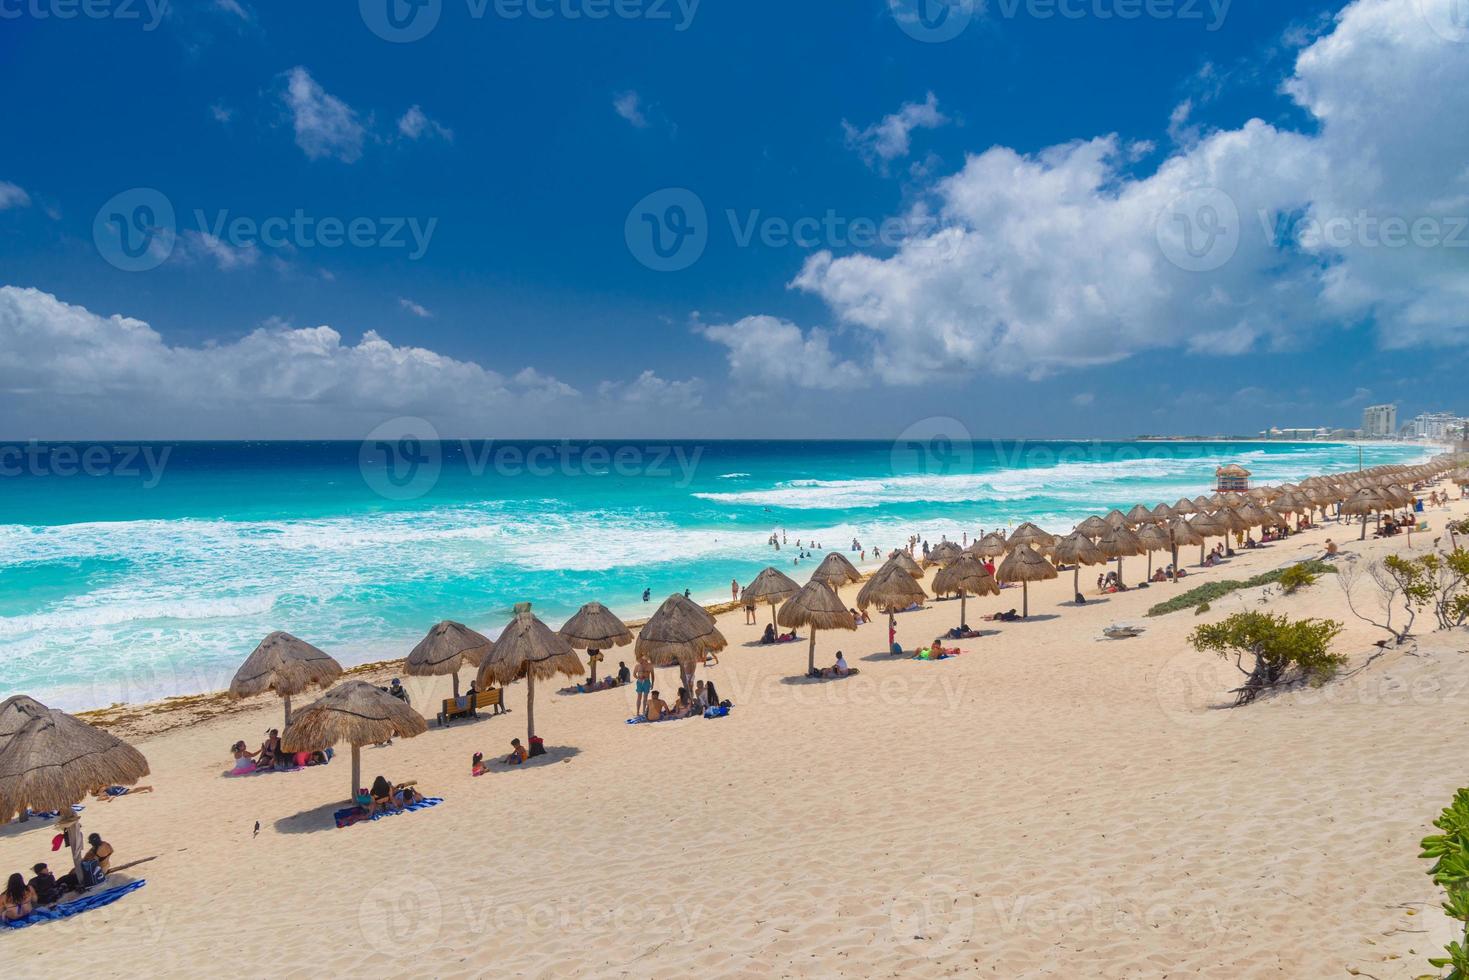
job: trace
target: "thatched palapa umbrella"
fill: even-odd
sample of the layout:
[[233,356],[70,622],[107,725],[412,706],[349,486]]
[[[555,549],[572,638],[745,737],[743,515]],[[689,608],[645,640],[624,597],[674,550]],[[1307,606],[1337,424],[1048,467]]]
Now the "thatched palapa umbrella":
[[921,580],[924,576],[924,571],[917,561],[905,550],[899,550],[886,562],[880,571],[890,566],[897,566],[913,578]]
[[1381,495],[1380,491],[1370,488],[1363,488],[1343,503],[1339,512],[1349,516],[1356,516],[1360,515],[1362,527],[1360,540],[1364,540],[1367,527],[1367,515],[1374,512],[1379,514],[1391,506],[1391,502]]
[[809,629],[808,662],[808,675],[815,674],[815,660],[814,655],[817,629],[833,629],[856,630],[855,619],[834,590],[823,581],[813,577],[810,582],[781,606],[778,613],[778,623],[794,628],[805,626]]
[[861,574],[847,558],[839,552],[829,552],[812,574],[811,579],[826,583],[835,593],[842,585],[861,582]]
[[1202,511],[1190,521],[1190,526],[1200,538],[1200,560],[1201,566],[1206,558],[1205,552],[1206,539],[1212,537],[1221,537],[1227,539],[1229,531],[1228,525],[1207,511]]
[[1197,544],[1201,546],[1201,564],[1203,560],[1203,552],[1204,538],[1192,522],[1180,517],[1168,523],[1167,530],[1171,545],[1172,561],[1176,572],[1181,570],[1179,554],[1179,548],[1184,545]]
[[1150,581],[1152,577],[1152,555],[1155,551],[1172,549],[1172,540],[1168,532],[1161,526],[1154,524],[1150,524],[1139,531],[1136,536],[1141,546],[1146,552],[1148,559],[1146,577]]
[[459,671],[466,666],[477,668],[492,647],[492,642],[481,634],[457,622],[444,621],[435,625],[405,659],[405,672],[411,676],[441,676],[447,674],[451,676],[453,695],[456,700],[460,696]]
[[961,602],[960,627],[966,625],[966,603],[968,594],[981,595],[991,594],[998,595],[1000,591],[998,584],[979,560],[971,555],[965,554],[949,563],[936,574],[933,583],[934,593],[940,595],[958,593]]
[[423,717],[406,703],[371,684],[360,680],[349,680],[334,687],[319,699],[300,711],[282,736],[282,748],[288,752],[318,752],[345,741],[351,745],[352,753],[350,801],[362,790],[360,756],[360,746],[388,741],[394,738],[411,738],[428,731]]
[[1076,526],[1076,532],[1080,533],[1093,540],[1099,539],[1109,533],[1112,527],[1103,518],[1094,515],[1089,517]]
[[573,649],[579,649],[588,651],[590,678],[591,683],[596,683],[596,666],[602,651],[614,646],[624,646],[633,642],[633,635],[627,626],[603,605],[597,602],[588,602],[570,619],[566,622],[558,632]]
[[1128,522],[1134,526],[1153,523],[1155,518],[1151,510],[1140,504],[1135,506],[1125,515]]
[[931,564],[940,564],[956,559],[965,552],[956,542],[943,541],[931,547],[925,557],[925,561]]
[[714,619],[705,609],[677,592],[668,598],[641,629],[636,640],[635,653],[647,656],[654,667],[678,665],[686,686],[691,683],[696,667],[704,661],[706,653],[722,651],[728,642],[716,627]]
[[749,606],[763,601],[771,604],[772,624],[776,624],[776,607],[782,602],[800,591],[800,586],[788,576],[774,567],[765,567],[741,593],[741,602]]
[[1078,530],[1058,542],[1055,551],[1055,557],[1058,564],[1071,564],[1075,565],[1073,591],[1077,597],[1081,597],[1079,580],[1080,566],[1085,565],[1094,565],[1105,564],[1108,558],[1090,537]]
[[1006,543],[1007,550],[1012,552],[1022,545],[1029,545],[1041,551],[1048,552],[1055,547],[1056,538],[1029,521],[1018,526],[1011,534]]
[[1023,602],[1022,617],[1028,618],[1028,582],[1058,578],[1058,573],[1054,566],[1030,546],[1026,545],[1013,550],[997,570],[996,578],[999,583],[1020,582],[1023,588]]
[[494,643],[493,648],[483,661],[478,674],[479,683],[484,687],[491,679],[503,687],[522,677],[527,681],[527,739],[534,739],[534,692],[536,679],[546,680],[559,675],[577,677],[585,674],[581,661],[566,639],[551,630],[531,612],[529,603],[519,603],[515,608],[515,616]]
[[[66,811],[89,796],[114,785],[131,785],[149,774],[148,762],[138,751],[116,737],[63,712],[48,708],[32,698],[16,695],[0,706],[0,738],[0,824],[9,822],[27,811]],[[74,868],[81,881],[82,836],[79,820],[68,829]]]
[[864,611],[874,605],[889,615],[889,637],[893,637],[895,630],[895,612],[927,599],[927,594],[915,578],[900,564],[890,561],[862,586],[857,595],[857,606]]
[[1114,526],[1110,532],[1098,541],[1098,548],[1110,559],[1114,557],[1117,561],[1117,578],[1119,585],[1122,584],[1122,558],[1142,554],[1145,550],[1143,544],[1134,533],[1124,526]]
[[262,641],[237,671],[229,687],[229,696],[239,699],[272,690],[284,700],[284,727],[289,727],[292,721],[291,698],[314,687],[327,688],[342,674],[342,667],[337,661],[316,647],[286,632],[278,631],[270,634]]

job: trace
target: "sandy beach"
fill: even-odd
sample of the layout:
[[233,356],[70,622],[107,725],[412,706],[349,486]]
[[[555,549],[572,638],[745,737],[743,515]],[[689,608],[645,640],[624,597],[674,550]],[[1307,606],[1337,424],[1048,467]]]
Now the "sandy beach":
[[[818,664],[842,648],[860,676],[823,683],[804,681],[805,643],[762,648],[739,610],[718,617],[730,646],[705,673],[736,706],[728,718],[631,727],[632,688],[569,697],[541,687],[536,721],[550,754],[532,766],[470,778],[471,753],[503,754],[524,729],[524,683],[509,688],[510,712],[362,751],[364,775],[414,780],[442,806],[338,831],[330,820],[347,787],[347,760],[304,771],[226,780],[233,740],[256,744],[281,715],[274,697],[231,704],[216,695],[89,715],[136,744],[151,762],[153,794],[87,804],[83,825],[115,844],[119,877],[146,877],[146,888],[100,911],[3,936],[8,961],[23,975],[76,976],[104,972],[305,977],[365,970],[380,976],[682,976],[1305,977],[1421,975],[1451,933],[1416,845],[1464,777],[1462,745],[1469,723],[1469,633],[1432,634],[1371,658],[1380,634],[1350,616],[1334,575],[1291,597],[1269,596],[1270,610],[1344,621],[1337,649],[1352,661],[1336,682],[1222,710],[1239,675],[1185,643],[1192,627],[1262,603],[1260,588],[1221,599],[1201,618],[1188,611],[1145,620],[1146,609],[1186,587],[1250,575],[1319,554],[1328,536],[1362,560],[1409,547],[1404,538],[1357,542],[1357,529],[1329,523],[1187,578],[1072,607],[1070,574],[1031,588],[1030,622],[986,624],[960,657],[933,664],[887,656],[884,616],[852,633],[819,634]],[[0,872],[51,860],[49,824],[0,827]],[[899,642],[921,644],[958,622],[957,601],[898,616]],[[404,678],[417,708],[431,719],[449,679]],[[969,619],[1021,604],[1018,589],[969,602]],[[1451,514],[1431,508],[1412,548],[1427,550]],[[1147,626],[1141,638],[1102,642],[1101,628],[1119,620]],[[627,648],[608,652],[607,669],[633,657]],[[1131,558],[1126,578],[1140,579],[1146,559]],[[390,664],[363,672],[379,682],[394,674]],[[676,688],[674,671],[659,671],[659,687]],[[1082,570],[1089,596],[1098,569]]]

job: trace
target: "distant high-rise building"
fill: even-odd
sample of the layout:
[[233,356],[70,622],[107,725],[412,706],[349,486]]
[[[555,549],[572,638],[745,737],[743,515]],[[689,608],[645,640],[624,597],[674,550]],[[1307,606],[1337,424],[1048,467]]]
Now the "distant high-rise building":
[[1455,413],[1438,412],[1421,414],[1412,421],[1414,437],[1434,441],[1444,441],[1451,438],[1450,432],[1463,421]]
[[1397,432],[1397,405],[1377,405],[1365,408],[1363,414],[1362,434],[1365,439],[1393,437]]

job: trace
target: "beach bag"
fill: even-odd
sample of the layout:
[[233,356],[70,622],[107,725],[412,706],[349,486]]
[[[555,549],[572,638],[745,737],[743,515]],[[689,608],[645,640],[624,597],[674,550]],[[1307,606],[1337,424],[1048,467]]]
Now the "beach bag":
[[712,706],[705,710],[703,717],[708,718],[718,718],[728,716],[730,709],[729,701],[716,706]]
[[97,861],[81,861],[82,887],[90,887],[100,884],[105,880],[106,874]]
[[543,738],[537,736],[531,736],[528,757],[533,757],[546,754]]

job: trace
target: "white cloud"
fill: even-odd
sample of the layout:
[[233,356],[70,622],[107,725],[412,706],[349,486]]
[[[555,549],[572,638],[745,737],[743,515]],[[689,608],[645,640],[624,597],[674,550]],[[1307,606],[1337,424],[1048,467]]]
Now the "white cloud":
[[247,23],[253,21],[253,13],[239,0],[214,0],[213,8],[232,15]]
[[399,303],[400,307],[415,316],[421,318],[431,318],[433,315],[428,309],[416,302],[405,297],[399,297]]
[[898,112],[884,117],[880,122],[860,130],[844,119],[842,124],[848,146],[856,151],[870,164],[885,166],[893,160],[908,155],[911,149],[911,135],[913,130],[923,128],[934,129],[946,124],[949,120],[939,109],[935,94],[929,91],[923,103],[904,103]]
[[258,264],[261,253],[253,241],[236,247],[207,232],[189,229],[181,232],[175,252],[185,261],[209,259],[222,271],[231,271],[252,268]]
[[622,118],[637,128],[648,128],[650,124],[643,111],[639,94],[635,91],[626,91],[616,95],[612,103],[615,112]]
[[0,180],[0,211],[12,208],[25,207],[30,205],[31,199],[25,190],[19,186],[11,182]]
[[817,389],[837,389],[863,383],[863,375],[856,365],[839,357],[830,349],[828,336],[817,328],[804,333],[795,323],[764,315],[747,317],[734,323],[714,325],[695,324],[696,332],[726,348],[731,380],[741,386],[765,389],[793,386]]
[[353,344],[330,326],[295,328],[274,319],[239,338],[196,347],[174,346],[144,321],[122,316],[102,316],[36,289],[0,285],[0,361],[24,367],[0,387],[0,413],[20,436],[39,438],[260,438],[283,437],[359,438],[387,416],[419,416],[430,419],[447,436],[484,433],[492,421],[495,434],[566,435],[575,431],[596,435],[678,429],[689,421],[676,413],[696,407],[696,382],[664,382],[649,372],[627,384],[602,384],[591,398],[566,383],[527,366],[510,376],[420,347],[397,346],[371,330]]
[[234,110],[226,106],[221,101],[210,105],[210,112],[213,119],[220,124],[227,124],[231,122],[235,114]]
[[626,404],[655,407],[676,411],[688,411],[701,406],[703,384],[698,378],[685,381],[671,381],[660,378],[651,370],[646,370],[630,383],[604,382],[599,386],[599,393],[605,398]]
[[[1343,10],[1333,30],[1301,52],[1285,89],[1316,121],[1309,131],[1293,132],[1253,119],[1237,129],[1210,132],[1139,177],[1130,171],[1130,146],[1114,134],[1062,144],[1028,154],[998,146],[968,158],[962,169],[930,187],[931,208],[941,227],[908,240],[890,256],[813,254],[792,284],[821,299],[871,354],[871,369],[891,383],[921,383],[940,370],[990,370],[1038,376],[1060,369],[1109,363],[1148,349],[1180,347],[1213,354],[1299,347],[1323,329],[1375,320],[1383,346],[1469,341],[1469,280],[1462,274],[1469,247],[1386,247],[1365,231],[1340,244],[1275,236],[1276,215],[1301,215],[1319,221],[1368,217],[1437,220],[1445,236],[1469,208],[1469,128],[1461,124],[1469,85],[1469,49],[1430,29],[1415,0],[1360,0]],[[1200,188],[1221,190],[1240,215],[1238,250],[1217,269],[1190,271],[1170,261],[1160,245],[1160,218],[1180,196]],[[1427,14],[1448,23],[1450,0],[1420,0]],[[825,342],[786,323],[783,343]],[[1187,231],[1169,224],[1161,236],[1172,245]],[[752,355],[723,335],[733,361]]]
[[296,66],[286,73],[287,85],[282,97],[292,116],[296,142],[309,159],[335,158],[345,163],[353,163],[361,157],[365,135],[365,129],[356,112],[342,101],[326,92],[303,66]]
[[410,140],[417,140],[425,135],[436,136],[452,143],[454,136],[453,131],[426,115],[419,105],[412,105],[397,122],[399,133]]

